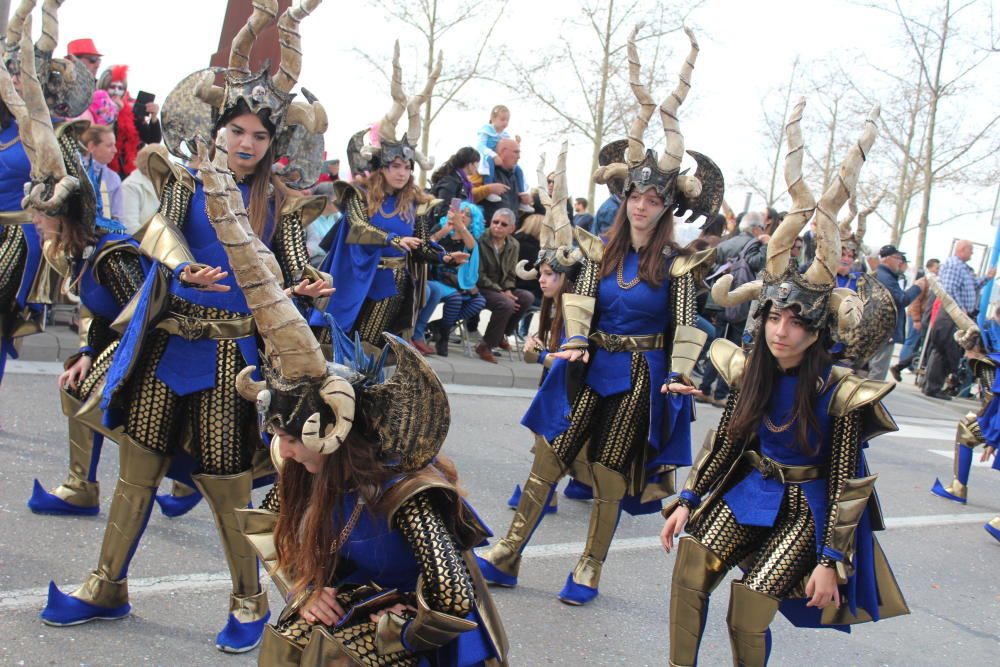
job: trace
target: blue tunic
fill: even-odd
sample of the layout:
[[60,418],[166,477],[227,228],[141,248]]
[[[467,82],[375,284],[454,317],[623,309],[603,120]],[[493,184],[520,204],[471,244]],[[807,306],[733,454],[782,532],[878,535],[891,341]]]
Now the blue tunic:
[[850,272],[846,275],[837,274],[836,279],[837,287],[846,288],[853,290],[857,290],[857,282],[860,274],[854,272]]
[[[367,509],[361,512],[360,517],[345,544],[339,548],[340,567],[350,570],[349,574],[333,585],[374,583],[385,589],[396,589],[402,592],[415,592],[418,578],[421,571],[412,548],[400,531],[389,525],[387,518],[377,516]],[[500,654],[493,644],[482,618],[475,609],[465,618],[479,623],[477,628],[460,634],[457,638],[437,651],[435,664],[459,667],[478,665]],[[345,494],[340,509],[341,524],[352,514],[357,498],[356,492]],[[396,479],[387,483],[386,490],[400,480]],[[425,657],[420,664],[429,665]]]
[[[119,315],[122,309],[112,291],[106,286],[98,282],[93,271],[93,264],[89,259],[78,266],[79,281],[79,295],[82,303],[92,313],[110,322],[114,321]],[[97,257],[104,248],[113,243],[122,243],[138,249],[139,243],[132,237],[126,234],[110,232],[105,234],[99,238],[91,257]],[[148,271],[151,262],[145,256],[140,256],[144,270]]]
[[[343,330],[348,332],[355,328],[357,316],[366,298],[379,301],[397,294],[392,269],[378,269],[378,262],[384,258],[405,256],[404,252],[391,245],[349,243],[347,239],[351,225],[346,218],[340,223],[331,249],[321,266],[321,270],[332,275],[336,296],[330,299],[327,310]],[[398,215],[384,216],[383,211],[393,212],[396,207],[396,195],[389,195],[369,221],[374,226],[387,232],[389,241],[397,237],[414,235],[413,225]],[[314,326],[326,326],[322,313],[313,313],[309,323]]]

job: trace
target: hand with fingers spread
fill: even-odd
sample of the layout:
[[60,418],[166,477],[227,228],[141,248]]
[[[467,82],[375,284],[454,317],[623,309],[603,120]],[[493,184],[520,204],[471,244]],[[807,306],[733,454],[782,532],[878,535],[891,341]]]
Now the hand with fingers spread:
[[589,360],[589,350],[584,348],[579,349],[569,349],[551,353],[552,357],[555,359],[564,359],[570,362],[574,362],[581,361],[586,364]]
[[980,458],[980,462],[988,462],[991,458],[995,456],[997,448],[996,447],[988,445],[984,447],[984,450]]
[[187,284],[206,291],[217,292],[229,292],[231,286],[218,284],[222,280],[230,275],[220,267],[213,267],[198,265],[202,268],[192,269],[193,264],[189,264],[183,267],[180,277],[181,281]]
[[334,626],[346,613],[336,598],[336,589],[331,587],[325,587],[314,592],[302,607],[299,615],[306,621],[312,623],[320,622],[328,626]]
[[284,290],[289,297],[296,296],[304,297],[316,299],[334,294],[335,290],[326,280],[319,279],[312,281],[305,279],[293,287]]

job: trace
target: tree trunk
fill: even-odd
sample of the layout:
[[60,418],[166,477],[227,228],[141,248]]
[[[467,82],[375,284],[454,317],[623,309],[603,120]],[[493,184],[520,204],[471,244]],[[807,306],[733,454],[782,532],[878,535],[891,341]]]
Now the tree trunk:
[[[609,63],[611,46],[612,22],[614,7],[614,0],[608,0],[607,18],[603,42],[603,57],[601,71],[601,76],[595,120],[590,175],[597,171],[599,154],[603,144],[605,133],[604,121],[607,90],[609,78]],[[588,182],[588,208],[593,214],[598,208],[594,200],[596,189],[596,184],[592,178]]]
[[[426,80],[429,80],[434,68],[436,40],[437,14],[437,0],[433,0],[431,7],[431,18],[429,22],[427,37],[428,47]],[[422,125],[420,141],[420,149],[422,154],[429,159],[429,140],[432,118],[433,93],[428,99],[424,107],[424,119]],[[419,187],[424,190],[429,175],[422,169],[419,178]]]

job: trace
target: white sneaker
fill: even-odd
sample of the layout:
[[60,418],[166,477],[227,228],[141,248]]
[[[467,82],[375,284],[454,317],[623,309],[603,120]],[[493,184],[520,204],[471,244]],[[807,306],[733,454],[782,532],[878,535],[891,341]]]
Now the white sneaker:
[[499,195],[495,194],[491,194],[486,197],[486,201],[493,202],[499,202],[501,201],[501,197]]
[[529,213],[533,213],[535,210],[532,205],[522,203],[519,206],[519,211]]

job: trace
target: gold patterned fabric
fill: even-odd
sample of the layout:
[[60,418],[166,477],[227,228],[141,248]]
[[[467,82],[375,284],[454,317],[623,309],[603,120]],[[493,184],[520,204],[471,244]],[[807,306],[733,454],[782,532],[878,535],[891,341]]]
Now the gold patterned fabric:
[[21,282],[27,256],[27,245],[24,232],[19,224],[9,226],[0,226],[0,313],[7,313],[16,310],[14,301]]
[[[843,492],[843,486],[848,480],[857,477],[858,462],[860,447],[859,436],[861,417],[857,410],[834,419],[830,458],[828,464],[827,490],[828,504],[828,515],[823,533],[823,546],[831,546],[835,526],[838,503]],[[833,565],[833,561],[826,556],[820,560],[826,565]]]
[[552,447],[559,459],[567,466],[571,465],[589,438],[591,445],[589,461],[599,463],[616,472],[624,473],[648,435],[650,382],[648,366],[643,353],[632,353],[632,387],[629,391],[603,398],[588,386],[583,386],[573,404],[569,428],[553,440]]
[[309,265],[309,258],[305,240],[305,231],[303,225],[302,210],[298,209],[281,216],[269,245],[283,271],[282,282],[286,287],[293,285],[301,280],[304,272]]
[[[393,269],[393,276],[397,294],[380,300],[365,299],[357,317],[355,329],[362,341],[380,349],[384,343],[382,332],[387,331],[397,334],[412,326],[412,322],[401,321],[405,315],[409,315],[409,309],[405,308],[408,292],[412,292],[409,273],[405,268]],[[327,340],[330,333],[327,329]]]
[[71,396],[82,403],[88,399],[96,388],[102,385],[112,361],[114,354],[117,349],[119,341],[115,339],[105,347],[96,357],[86,378],[74,389],[67,384],[65,391]]
[[680,276],[672,279],[670,285],[671,302],[673,307],[675,326],[696,326],[696,305],[695,301],[696,291],[694,276],[689,271]]

